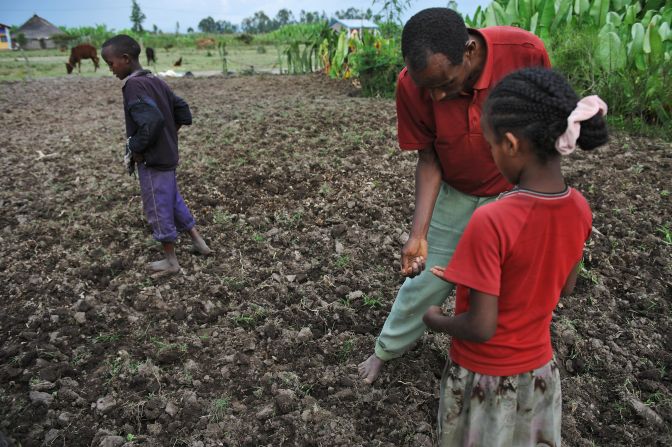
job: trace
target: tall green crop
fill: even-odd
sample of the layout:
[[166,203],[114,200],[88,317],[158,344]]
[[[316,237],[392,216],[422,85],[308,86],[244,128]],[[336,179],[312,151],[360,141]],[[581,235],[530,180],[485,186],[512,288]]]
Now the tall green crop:
[[[672,91],[669,87],[670,68],[672,68],[672,0],[497,0],[485,8],[478,8],[473,17],[466,17],[467,25],[477,28],[498,25],[509,25],[524,28],[540,36],[549,48],[555,66],[559,65],[572,81],[580,80],[578,90],[591,90],[611,99],[611,111],[624,116],[637,116],[646,122],[668,126],[672,113]],[[566,54],[578,52],[582,53],[580,57],[566,58]],[[576,45],[575,52],[569,45]],[[582,39],[573,39],[576,34]]]

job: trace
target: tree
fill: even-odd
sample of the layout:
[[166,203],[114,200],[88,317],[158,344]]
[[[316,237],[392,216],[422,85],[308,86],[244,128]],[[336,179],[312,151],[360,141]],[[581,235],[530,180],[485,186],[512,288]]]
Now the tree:
[[136,32],[140,33],[144,31],[142,25],[142,23],[146,18],[145,14],[141,10],[139,5],[136,0],[132,0],[132,9],[130,19],[133,24],[132,29],[135,33]]
[[278,28],[294,22],[295,20],[292,11],[283,8],[279,10],[274,20],[276,24],[276,28]]
[[176,24],[175,34],[178,35],[179,35],[179,27],[180,29],[179,21],[177,21]]
[[214,19],[210,16],[208,16],[208,17],[201,20],[198,25],[198,29],[202,32],[207,33],[213,33],[217,31],[217,25]]
[[370,17],[365,17],[365,13],[358,9],[353,7],[351,7],[346,10],[338,11],[335,12],[335,16],[339,19],[360,19],[364,18],[368,19]]
[[322,21],[326,21],[327,19],[326,15],[323,10],[321,14],[317,11],[312,12],[308,11],[301,10],[299,22],[302,23],[316,23]]
[[188,27],[187,32],[188,33],[193,33],[194,31],[193,27]]
[[259,33],[264,33],[272,31],[274,28],[274,24],[272,20],[262,11],[256,11],[253,17],[243,19],[241,26],[245,32],[252,33],[252,34]]
[[225,34],[232,34],[236,32],[237,30],[237,25],[225,20],[220,20],[216,22],[216,26],[217,32]]
[[373,0],[373,4],[379,3],[383,3],[382,13],[387,21],[403,24],[402,16],[405,12],[409,8],[411,4],[411,0]]
[[23,49],[27,46],[28,40],[24,33],[18,33],[15,40],[22,55],[24,59],[26,67],[26,77],[31,80],[31,67],[27,57]]

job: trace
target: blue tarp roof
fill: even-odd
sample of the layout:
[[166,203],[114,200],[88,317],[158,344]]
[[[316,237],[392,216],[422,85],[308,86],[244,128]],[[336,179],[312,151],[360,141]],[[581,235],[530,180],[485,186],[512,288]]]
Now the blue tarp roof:
[[335,23],[339,23],[343,26],[350,29],[357,28],[376,29],[380,28],[375,23],[369,20],[363,19],[333,19],[330,26],[334,25]]

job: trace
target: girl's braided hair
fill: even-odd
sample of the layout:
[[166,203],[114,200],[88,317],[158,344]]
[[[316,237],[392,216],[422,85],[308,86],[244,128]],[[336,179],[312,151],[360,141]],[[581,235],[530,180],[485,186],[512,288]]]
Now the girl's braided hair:
[[[528,140],[540,160],[544,162],[550,158],[559,155],[555,147],[555,141],[567,130],[567,119],[578,103],[579,98],[564,77],[556,71],[543,68],[525,68],[510,74],[503,78],[490,93],[483,110],[485,123],[492,131],[496,139],[500,140],[506,132],[511,132],[520,138]],[[591,150],[606,143],[608,139],[606,122],[603,116],[599,113],[588,120],[581,122],[581,130],[577,143],[583,150]]]

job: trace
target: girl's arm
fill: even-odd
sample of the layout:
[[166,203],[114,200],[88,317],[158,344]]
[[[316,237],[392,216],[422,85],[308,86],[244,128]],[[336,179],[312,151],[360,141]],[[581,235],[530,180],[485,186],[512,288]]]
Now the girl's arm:
[[562,289],[560,296],[564,297],[570,295],[573,291],[576,283],[580,262],[580,260],[573,268],[570,272],[565,284]]
[[444,316],[441,307],[437,306],[431,306],[423,317],[423,322],[430,328],[436,331],[445,332],[454,337],[464,340],[482,343],[487,341],[494,335],[497,328],[498,304],[498,297],[480,292],[472,289],[469,296],[469,311],[452,317]]

